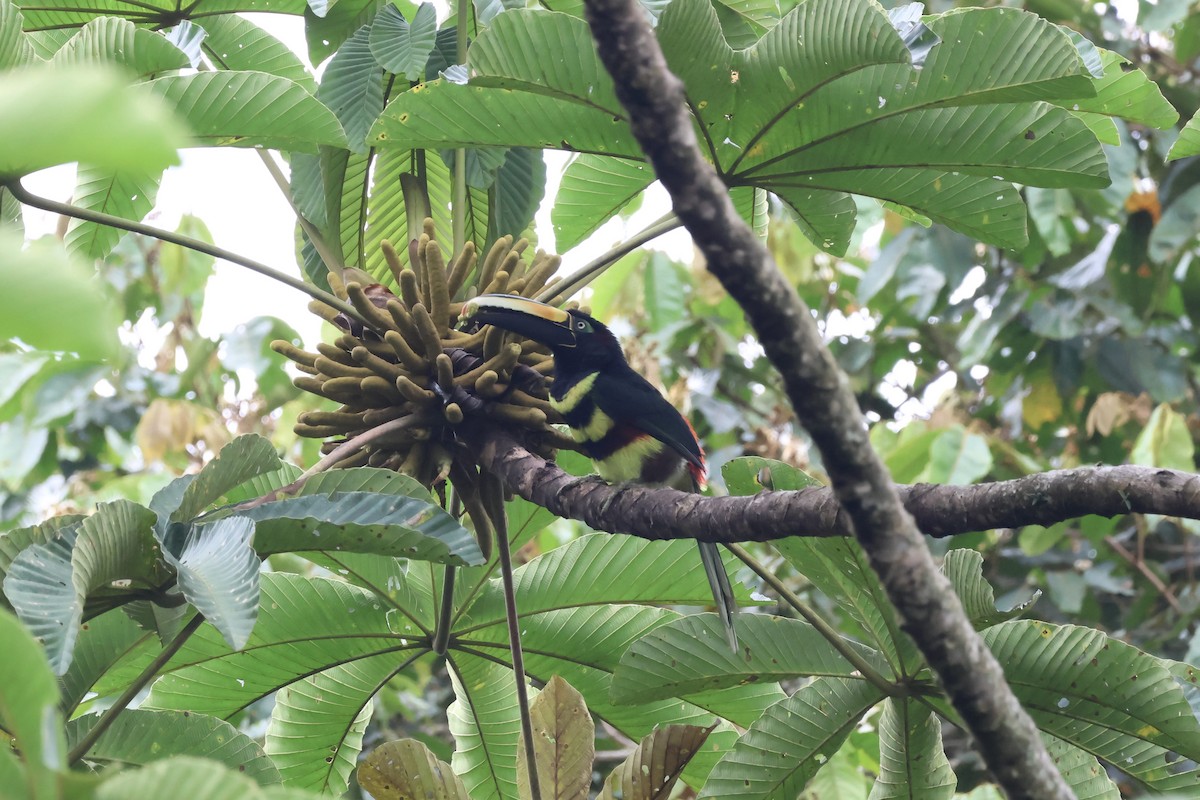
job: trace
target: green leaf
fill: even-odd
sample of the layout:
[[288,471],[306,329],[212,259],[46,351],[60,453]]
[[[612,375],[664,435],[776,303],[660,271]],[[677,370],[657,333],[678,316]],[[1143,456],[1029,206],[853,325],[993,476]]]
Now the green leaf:
[[1031,607],[1041,594],[1039,590],[1030,599],[1006,611],[999,611],[996,606],[993,589],[982,573],[983,557],[979,552],[971,549],[956,548],[947,552],[943,560],[941,570],[951,582],[968,618],[977,629],[983,629],[1019,616]]
[[251,543],[255,533],[255,523],[242,515],[219,520],[211,524],[191,526],[180,543],[171,535],[164,542],[163,555],[176,569],[179,588],[185,597],[223,636],[234,650],[243,648],[254,627],[258,615],[260,594],[259,578],[261,562]]
[[58,797],[58,776],[53,773],[65,769],[66,748],[61,719],[56,709],[58,697],[54,676],[46,663],[45,655],[31,634],[8,612],[0,608],[0,645],[5,656],[0,661],[0,727],[15,740],[26,768],[27,788],[37,797]]
[[[393,668],[404,658],[404,652],[427,648],[428,638],[403,613],[373,593],[342,581],[304,577],[283,573],[262,574],[259,618],[244,649],[233,652],[214,628],[205,624],[191,637],[155,684],[142,707],[196,711],[225,719],[261,698],[304,677],[338,665],[378,655],[390,655]],[[104,684],[118,685],[136,675],[141,667],[132,661],[105,678]],[[203,694],[195,692],[197,684],[207,687]]]
[[149,635],[136,624],[126,612],[127,606],[96,616],[82,626],[75,644],[74,657],[68,670],[58,679],[61,696],[60,708],[66,716],[70,717],[103,674],[121,659],[145,641]]
[[[163,102],[127,85],[125,78],[117,69],[100,66],[52,68],[48,66],[7,73],[0,89],[0,106],[7,111],[0,119],[0,140],[6,143],[0,155],[0,176],[19,176],[58,164],[77,161],[108,169],[153,173],[179,161],[176,149],[185,143],[184,131]],[[50,281],[43,293],[73,284],[69,281]],[[41,268],[26,272],[41,276]],[[55,103],[44,102],[47,97],[55,97]],[[17,290],[7,296],[22,295]],[[8,316],[6,308],[0,317]]]
[[185,488],[177,506],[171,510],[168,519],[172,522],[192,520],[231,489],[254,477],[280,469],[282,463],[270,441],[256,434],[247,434],[237,438],[221,449],[216,459],[207,464]]
[[[238,771],[262,786],[280,782],[279,771],[255,741],[226,722],[209,716],[173,711],[153,711],[141,709],[126,709],[88,750],[88,760],[116,765],[143,765],[180,755],[196,756],[214,760]],[[66,727],[68,747],[73,747],[94,728],[100,717],[96,715],[87,715],[70,721]]]
[[130,21],[114,17],[101,17],[86,24],[54,56],[52,64],[65,66],[89,67],[109,63],[125,67],[141,79],[157,74],[190,66],[187,56],[163,36],[155,32],[137,27]]
[[341,664],[292,684],[278,692],[265,740],[265,749],[278,767],[285,786],[310,789],[337,796],[344,794],[362,748],[362,738],[372,714],[371,698],[398,669],[396,654],[386,653],[381,656]]
[[407,798],[420,797],[430,800],[470,800],[462,781],[447,764],[437,759],[424,743],[411,739],[382,743],[363,759],[356,772],[359,785],[377,800],[407,800]]
[[[743,614],[738,619],[739,654],[732,654],[725,643],[719,618],[712,613],[682,617],[660,627],[638,640],[625,652],[613,677],[611,695],[615,703],[633,703],[753,683],[772,682],[810,676],[851,676],[857,669],[844,659],[815,628],[804,622],[771,615]],[[878,653],[860,645],[851,645],[883,672],[887,669]]]
[[870,795],[870,800],[919,797],[931,800],[948,800],[954,796],[957,780],[943,749],[940,722],[925,705],[906,699],[889,698],[886,702],[879,722],[880,756],[880,772]]
[[1168,153],[1167,160],[1172,161],[1195,155],[1200,154],[1200,113],[1188,121],[1180,132],[1179,136]]
[[179,793],[182,786],[192,796],[206,800],[317,800],[319,795],[299,791],[285,792],[275,787],[264,791],[249,778],[209,759],[190,756],[175,756],[135,770],[125,770],[108,777],[95,791],[94,800],[142,800],[153,797],[164,797]]
[[384,108],[383,73],[372,54],[369,46],[370,26],[363,26],[343,44],[325,69],[317,96],[335,115],[346,133],[349,149],[356,154],[365,154],[369,148],[365,140],[369,130]]
[[[78,171],[76,188],[72,202],[75,206],[139,222],[153,209],[161,176],[157,174],[125,173],[99,169],[81,165]],[[106,257],[125,232],[112,226],[72,219],[65,240],[69,252],[93,259]]]
[[271,148],[315,153],[318,145],[347,146],[346,135],[334,114],[301,86],[285,78],[261,72],[243,71],[219,71],[161,78],[148,82],[149,89],[172,105],[188,123],[197,144]]
[[27,62],[33,49],[23,31],[23,17],[21,11],[9,0],[0,0],[0,70],[7,70]]
[[608,775],[597,800],[633,800],[643,798],[668,797],[684,769],[709,738],[712,728],[683,725],[672,725],[658,729],[644,736],[632,753]]
[[136,586],[158,586],[166,577],[158,562],[158,547],[152,535],[154,512],[125,500],[101,505],[94,514],[47,543],[28,546],[13,560],[4,581],[5,594],[22,619],[42,642],[56,674],[64,674],[70,664],[83,615],[85,599],[96,590],[118,580],[129,580]]
[[1059,101],[1055,104],[1075,112],[1092,113],[1115,117],[1161,129],[1169,129],[1179,120],[1179,114],[1163,95],[1157,84],[1127,59],[1119,54],[1108,50],[1099,50],[1104,74],[1103,79],[1093,79],[1095,95]]
[[1172,752],[1194,761],[1200,754],[1200,727],[1177,683],[1157,659],[1093,629],[1031,621],[1009,621],[980,632],[982,637],[997,657],[1015,694],[1042,730],[1112,764],[1152,788],[1167,789],[1173,786],[1168,754]]
[[987,475],[992,466],[992,455],[986,439],[981,435],[969,432],[961,426],[954,426],[939,433],[930,448],[930,459],[921,477],[922,482],[960,485],[974,483]]
[[[601,603],[639,603],[709,605],[712,601],[710,588],[694,544],[683,540],[653,542],[635,538],[596,533],[586,535],[541,555],[514,571],[514,589],[519,600],[518,610],[523,617],[549,610]],[[465,632],[479,626],[498,623],[506,619],[500,578],[494,578],[479,592],[460,628]],[[740,584],[734,584],[738,604],[754,604],[753,600]],[[729,559],[727,568],[732,569],[737,562]]]
[[320,550],[375,553],[464,566],[482,563],[482,557],[474,537],[452,517],[427,499],[366,492],[340,492],[330,495],[311,495],[285,499],[241,511],[238,515],[257,521],[255,547],[262,556],[279,552]]
[[1130,461],[1135,464],[1174,469],[1190,472],[1194,470],[1194,447],[1186,419],[1164,402],[1156,407],[1136,441],[1130,454]]
[[655,179],[653,171],[643,160],[582,154],[573,159],[564,172],[551,214],[557,250],[566,252],[584,240],[643,192]]
[[411,26],[397,7],[390,4],[384,5],[377,15],[370,30],[369,41],[370,50],[379,66],[392,74],[404,76],[408,81],[417,81],[423,78],[426,64],[435,44],[437,32],[437,22],[434,6],[430,3],[422,3],[417,9]]
[[1094,757],[1058,738],[1042,733],[1041,737],[1052,760],[1074,793],[1077,800],[1119,800],[1120,793],[1113,781],[1108,777],[1103,767]]
[[371,23],[377,13],[385,4],[385,0],[339,0],[328,4],[327,11],[318,15],[314,11],[318,4],[314,3],[304,10],[306,39],[309,53],[309,61],[315,66],[319,65],[331,55],[336,53],[353,34],[365,25]]
[[[99,360],[113,357],[121,348],[116,335],[119,313],[107,287],[96,282],[89,268],[66,253],[60,243],[48,239],[38,240],[22,251],[20,237],[0,229],[0,278],[7,289],[0,298],[0,336],[19,339],[30,345],[44,349],[74,352],[84,359]],[[48,319],[56,320],[54,325],[45,324]]]
[[39,524],[0,533],[0,581],[5,577],[13,561],[21,551],[34,544],[45,544],[85,519],[84,515],[76,514],[68,514],[51,518]]
[[488,800],[495,798],[517,800],[516,764],[520,731],[519,713],[516,703],[515,683],[511,669],[473,656],[455,653],[448,657],[456,699],[447,710],[450,731],[456,743],[452,766],[473,800]]
[[[567,799],[587,796],[592,780],[595,727],[581,694],[556,674],[530,703],[530,715],[533,738],[534,759],[537,766],[540,788],[546,797]],[[531,796],[525,740],[522,731],[516,767],[518,787],[521,796]]]
[[234,14],[204,17],[200,22],[207,35],[203,44],[204,50],[220,68],[228,70],[253,70],[279,76],[295,82],[311,94],[316,92],[316,81],[297,55],[286,44],[244,17]]
[[777,703],[752,724],[730,752],[717,764],[700,794],[700,798],[775,798],[794,797],[854,730],[863,714],[883,698],[882,692],[864,681],[842,678],[817,678],[791,696]]
[[488,238],[491,242],[505,235],[512,235],[517,240],[532,224],[545,192],[546,176],[546,166],[540,151],[521,148],[510,149],[503,163],[499,168],[491,191],[488,206]]

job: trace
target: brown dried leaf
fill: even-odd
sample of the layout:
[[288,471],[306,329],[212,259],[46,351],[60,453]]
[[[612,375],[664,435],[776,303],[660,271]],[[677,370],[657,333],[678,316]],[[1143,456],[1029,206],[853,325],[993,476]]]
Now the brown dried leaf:
[[361,762],[357,770],[358,783],[377,800],[470,800],[464,784],[447,764],[437,759],[424,744],[415,740],[407,739],[383,743]]
[[[545,800],[587,800],[591,780],[594,751],[594,724],[581,694],[556,674],[530,706],[541,796]],[[520,797],[531,797],[523,738],[518,750],[517,777]]]
[[597,800],[664,800],[669,797],[683,770],[716,726],[706,728],[686,725],[671,725],[656,730],[644,737],[631,755],[610,773]]

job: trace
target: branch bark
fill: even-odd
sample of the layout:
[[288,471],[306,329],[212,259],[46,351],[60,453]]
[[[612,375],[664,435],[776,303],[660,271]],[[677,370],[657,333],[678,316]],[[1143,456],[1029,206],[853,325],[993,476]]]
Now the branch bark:
[[947,579],[939,573],[912,519],[905,510],[884,466],[869,444],[866,425],[845,377],[824,345],[812,315],[732,205],[721,179],[700,153],[681,81],[669,71],[661,50],[637,0],[586,0],[586,14],[602,60],[614,80],[617,96],[629,114],[632,130],[672,199],[674,209],[707,259],[709,268],[744,311],[768,357],[781,374],[794,410],[820,450],[836,495],[909,634],[914,638],[973,736],[989,768],[1010,798],[1072,798],[1073,794],[1047,755],[1034,725],[1005,682],[1002,669],[970,625]]
[[[563,517],[580,520],[597,530],[631,535],[650,540],[687,539],[719,543],[760,542],[795,536],[853,536],[851,520],[831,489],[825,487],[791,491],[769,491],[750,496],[708,497],[667,488],[651,488],[633,484],[611,485],[596,476],[576,477],[529,451],[510,430],[494,426],[463,431],[480,465],[499,475],[516,494]],[[1113,517],[1136,512],[1200,520],[1200,475],[1156,468],[1128,465],[1058,470],[1005,481],[963,486],[921,484],[896,486],[898,497],[924,534],[936,538],[992,529],[1053,524],[1086,515]]]

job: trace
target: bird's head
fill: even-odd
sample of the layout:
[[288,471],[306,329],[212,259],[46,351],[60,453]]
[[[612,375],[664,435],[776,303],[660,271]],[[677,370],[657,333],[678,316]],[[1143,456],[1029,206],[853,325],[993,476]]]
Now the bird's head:
[[623,355],[619,343],[607,327],[589,315],[577,310],[564,310],[536,301],[512,295],[486,294],[475,298],[465,305],[460,316],[460,324],[474,330],[483,325],[493,325],[546,345],[553,353],[558,374],[579,369],[601,369],[614,360],[623,360]]

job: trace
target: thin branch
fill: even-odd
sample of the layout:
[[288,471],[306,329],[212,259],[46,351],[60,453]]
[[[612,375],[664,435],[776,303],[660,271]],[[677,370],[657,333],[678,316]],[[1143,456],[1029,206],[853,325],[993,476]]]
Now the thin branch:
[[320,231],[303,215],[293,199],[289,182],[272,155],[264,149],[254,148],[277,186],[281,191],[292,210],[301,228],[328,269],[341,270],[345,266],[340,255],[331,250]]
[[1104,540],[1114,551],[1148,580],[1176,613],[1182,615],[1186,613],[1171,590],[1146,564],[1144,560],[1130,552],[1114,536],[1106,536]]
[[824,343],[813,316],[754,233],[738,215],[719,176],[700,153],[682,82],[669,69],[657,40],[636,0],[586,0],[586,15],[604,65],[613,78],[617,97],[629,115],[631,130],[672,198],[674,209],[705,256],[710,271],[742,309],[772,364],[779,370],[794,410],[820,451],[835,493],[904,625],[940,679],[952,703],[963,718],[993,775],[1012,799],[1048,800],[1072,798],[1072,792],[1051,761],[1035,726],[1005,681],[1002,669],[973,628],[947,578],[939,572],[913,520],[905,510],[884,464],[871,447],[865,422],[847,378]]
[[204,621],[203,616],[197,612],[177,635],[139,675],[101,716],[94,726],[76,745],[69,753],[68,763],[73,766],[81,760],[100,737],[112,724],[116,718],[179,650]]
[[[853,533],[850,519],[829,487],[793,491],[765,491],[755,495],[734,497],[707,497],[671,489],[630,485],[609,485],[597,476],[575,477],[526,449],[510,431],[497,427],[467,428],[461,430],[482,467],[501,475],[508,486],[520,496],[563,517],[581,520],[596,530],[629,534],[652,540],[688,538],[725,544],[750,541],[770,541],[791,536],[847,536]],[[1115,517],[1137,512],[1200,520],[1200,475],[1156,468],[1128,465],[1057,470],[1005,481],[963,486],[920,484],[897,487],[900,499],[926,535],[937,538],[993,529],[1052,524],[1091,514]]]
[[133,232],[213,256],[246,268],[298,290],[371,327],[371,323],[367,320],[350,304],[330,293],[306,283],[300,279],[274,269],[266,265],[220,247],[197,239],[93,210],[82,208],[41,197],[28,192],[17,179],[3,184],[19,202],[37,208],[66,216]]
[[[452,202],[452,234],[453,252],[457,254],[462,252],[466,239],[467,199],[466,166],[466,148],[457,148],[454,152],[454,178]],[[466,19],[474,8],[470,0],[458,0],[456,7],[457,20],[456,31],[456,64],[466,64],[468,37]]]
[[790,590],[779,578],[766,568],[739,544],[727,545],[728,549],[752,570],[791,607],[823,636],[837,652],[859,671],[862,677],[889,697],[900,694],[897,684],[889,680],[873,668],[869,662],[842,636],[819,615]]
[[551,283],[534,298],[545,303],[560,295],[568,298],[596,278],[625,255],[657,237],[681,226],[680,221],[673,213],[669,213],[629,239],[606,252],[561,282]]

